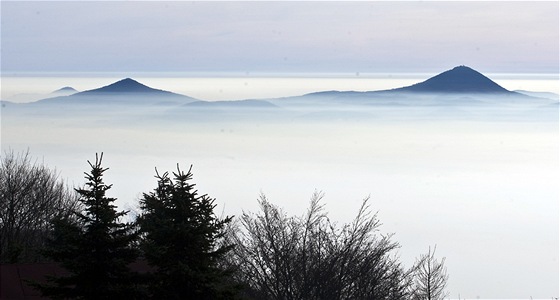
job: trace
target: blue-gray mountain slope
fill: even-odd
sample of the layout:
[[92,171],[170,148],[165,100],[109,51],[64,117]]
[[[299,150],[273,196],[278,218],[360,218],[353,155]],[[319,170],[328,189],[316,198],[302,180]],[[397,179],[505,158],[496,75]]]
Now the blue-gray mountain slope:
[[357,105],[408,106],[428,105],[449,106],[500,104],[526,104],[544,103],[550,101],[514,92],[509,91],[474,69],[464,66],[458,66],[414,85],[387,90],[361,92],[351,91],[328,91],[312,93],[301,96],[275,99],[270,102],[282,106],[308,106]]
[[160,104],[171,105],[180,105],[200,100],[191,97],[162,90],[151,88],[132,79],[127,78],[100,88],[80,92],[67,96],[56,97],[39,100],[36,104],[53,104],[78,105],[95,105],[99,104],[110,105],[156,105]]
[[457,67],[439,74],[424,81],[410,86],[394,89],[389,91],[395,92],[418,93],[427,93],[482,94],[492,94],[511,95],[512,93],[499,85],[487,77],[475,70],[466,66],[457,66]]

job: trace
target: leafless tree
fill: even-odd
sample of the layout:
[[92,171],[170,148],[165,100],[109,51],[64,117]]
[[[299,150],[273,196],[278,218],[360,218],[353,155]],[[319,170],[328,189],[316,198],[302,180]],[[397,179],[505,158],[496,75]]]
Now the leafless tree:
[[78,204],[76,195],[72,189],[68,188],[55,172],[44,165],[32,160],[28,151],[16,154],[12,150],[4,152],[0,159],[0,262],[6,263],[23,262],[31,262],[40,259],[39,251],[44,244],[50,221],[55,215],[68,214],[75,210]]
[[448,295],[445,290],[446,288],[448,277],[447,270],[445,266],[445,257],[438,261],[435,256],[436,246],[432,252],[431,247],[430,247],[427,254],[423,254],[417,259],[414,276],[414,283],[412,286],[412,294],[414,300],[439,300],[443,299]]
[[378,232],[380,224],[376,214],[372,213],[369,207],[367,197],[363,202],[354,221],[339,228],[329,220],[320,202],[322,193],[316,193],[312,196],[308,212],[303,217],[289,217],[278,207],[270,203],[264,195],[259,198],[260,213],[256,214],[244,213],[239,221],[238,227],[232,228],[228,241],[236,245],[229,263],[238,269],[237,280],[247,285],[247,296],[259,299],[403,299],[407,297],[411,271],[404,269],[392,253],[400,246],[391,240],[391,235],[383,235]]

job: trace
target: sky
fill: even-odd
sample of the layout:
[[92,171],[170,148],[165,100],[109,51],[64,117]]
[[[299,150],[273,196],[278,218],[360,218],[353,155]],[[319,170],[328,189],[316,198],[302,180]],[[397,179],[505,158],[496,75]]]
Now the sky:
[[532,1],[468,2],[447,1],[319,2],[157,2],[73,1],[53,2],[1,1],[2,74],[15,75],[28,72],[181,72],[304,73],[308,72],[337,73],[440,72],[458,65],[467,65],[487,73],[559,73],[559,1],[537,2]]

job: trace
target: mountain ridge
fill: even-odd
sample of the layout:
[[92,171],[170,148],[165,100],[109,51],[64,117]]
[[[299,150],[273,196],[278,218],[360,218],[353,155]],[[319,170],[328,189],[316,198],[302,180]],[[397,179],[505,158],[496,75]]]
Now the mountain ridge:
[[[460,97],[464,95],[472,95],[478,97],[486,97],[505,96],[519,100],[537,98],[505,89],[481,73],[469,67],[462,65],[440,73],[421,82],[408,86],[386,90],[377,90],[361,92],[355,91],[322,91],[291,97],[260,99],[252,99],[256,101],[268,101],[275,105],[295,103],[301,104],[306,102],[310,105],[323,103],[340,104],[348,103],[363,104],[394,104],[396,100],[401,104],[412,103],[421,103],[415,100],[436,95],[456,94]],[[124,104],[160,103],[166,101],[172,104],[182,104],[203,101],[192,97],[150,87],[130,78],[125,78],[108,85],[98,88],[81,92],[66,96],[43,99],[36,102],[92,103],[99,102],[108,103],[112,101]],[[228,106],[234,106],[236,101],[241,106],[247,106],[248,102],[240,102],[241,100],[232,100]],[[203,105],[199,103],[192,106],[217,107],[221,105]],[[453,103],[450,99],[449,104]]]
[[152,88],[130,78],[123,79],[102,87],[77,93],[69,96],[62,96],[45,99],[23,105],[1,102],[2,107],[6,109],[40,115],[51,115],[68,116],[74,114],[88,115],[90,112],[102,110],[120,117],[127,115],[132,119],[139,116],[172,120],[285,120],[289,119],[332,120],[363,120],[372,118],[405,119],[406,117],[443,118],[516,118],[520,119],[541,118],[552,119],[557,118],[558,101],[530,96],[507,90],[480,73],[465,66],[459,66],[413,85],[396,89],[360,92],[356,91],[325,91],[290,97],[257,99],[210,101],[200,100],[183,95]]

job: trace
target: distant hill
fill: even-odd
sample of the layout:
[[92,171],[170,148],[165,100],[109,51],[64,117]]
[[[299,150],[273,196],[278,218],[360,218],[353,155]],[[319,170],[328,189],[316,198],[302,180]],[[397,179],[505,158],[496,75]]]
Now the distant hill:
[[479,72],[466,66],[458,66],[414,85],[387,90],[368,91],[364,92],[350,91],[326,91],[307,94],[300,96],[275,99],[269,99],[270,102],[279,106],[308,108],[319,107],[327,109],[337,108],[341,105],[350,106],[402,106],[468,106],[501,105],[530,105],[539,104],[546,105],[550,100],[535,97],[507,90]]
[[61,93],[68,94],[76,93],[79,92],[75,89],[67,86],[59,89],[52,92],[52,94],[57,94]]
[[126,78],[106,86],[99,88],[78,93],[78,95],[104,94],[109,93],[122,93],[126,94],[130,93],[151,94],[175,94],[170,92],[162,90],[152,88],[140,83],[137,81],[130,78]]
[[47,98],[51,98],[61,96],[66,96],[74,94],[78,92],[78,91],[71,87],[63,87],[63,88],[53,91],[47,94],[35,93],[22,93],[9,96],[6,100],[16,103],[21,103],[32,102]]
[[550,92],[535,92],[523,90],[515,90],[514,92],[530,96],[535,97],[548,99],[557,100],[560,98],[558,94]]
[[136,104],[183,104],[198,101],[197,99],[183,95],[149,87],[137,81],[130,78],[126,78],[116,82],[100,88],[75,93],[69,96],[53,97],[40,100],[36,102],[42,104],[53,103],[74,104],[125,104],[129,105]]
[[[49,98],[61,96],[69,96],[80,92],[75,89],[67,86],[54,91],[49,94],[48,97]],[[45,98],[44,96],[43,98]]]
[[439,74],[424,81],[411,86],[394,89],[390,91],[397,92],[422,93],[461,93],[478,94],[482,93],[499,94],[508,94],[513,93],[499,85],[487,77],[475,70],[466,66],[457,66],[457,67]]

